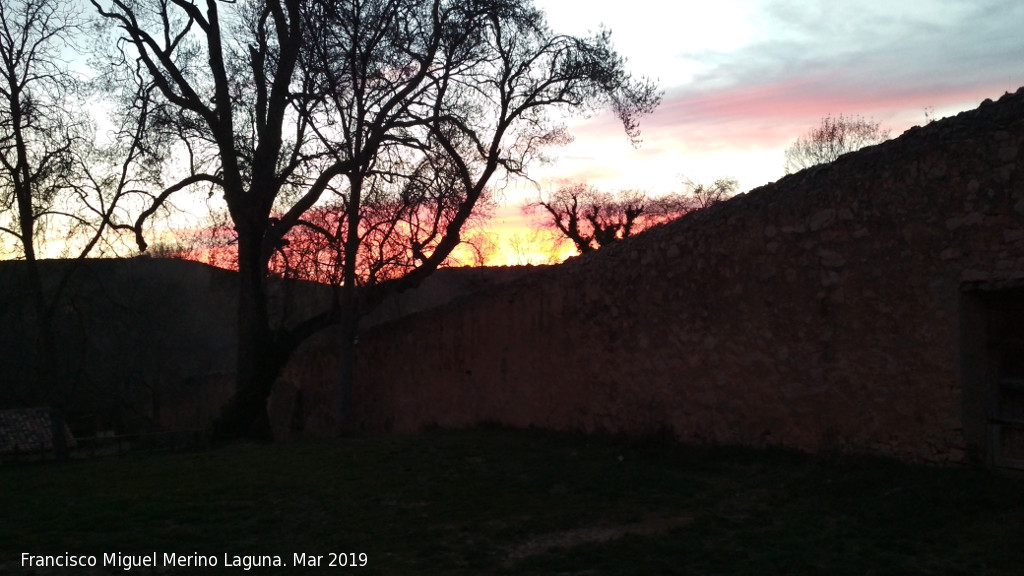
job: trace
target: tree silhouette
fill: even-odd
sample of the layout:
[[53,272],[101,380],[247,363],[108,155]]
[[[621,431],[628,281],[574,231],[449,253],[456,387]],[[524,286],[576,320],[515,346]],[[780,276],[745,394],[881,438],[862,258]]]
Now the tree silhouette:
[[[307,336],[333,322],[341,323],[338,419],[350,423],[355,331],[359,313],[381,299],[384,292],[412,287],[444,262],[462,241],[461,233],[493,181],[521,171],[542,147],[564,141],[564,129],[550,118],[552,110],[577,111],[610,104],[631,138],[637,138],[638,118],[656,107],[660,97],[651,83],[631,79],[605,31],[584,39],[550,32],[541,13],[526,0],[243,0],[236,2],[172,0],[151,6],[130,0],[90,1],[119,32],[117,63],[138,63],[140,73],[131,77],[139,86],[152,85],[160,98],[161,130],[153,133],[154,144],[175,149],[194,182],[205,182],[222,194],[237,235],[237,261],[240,278],[237,392],[216,426],[221,437],[270,439],[266,401],[275,378],[295,347]],[[289,244],[297,227],[318,235],[335,247],[335,260],[341,271],[337,306],[290,326],[270,327],[266,289],[271,260]],[[381,237],[401,238],[406,249],[381,253]],[[314,215],[325,206],[334,210],[333,221],[318,223]],[[368,273],[375,268],[396,271],[378,276]]]
[[685,184],[686,192],[653,197],[641,191],[625,190],[615,193],[605,192],[584,183],[568,183],[524,206],[524,211],[530,214],[542,209],[545,217],[544,225],[572,241],[581,254],[588,253],[652,227],[677,218],[691,211],[704,208],[733,194],[739,185],[735,179],[723,178],[708,186],[687,180]]
[[789,174],[815,165],[833,162],[841,155],[871,145],[881,143],[889,138],[889,130],[883,130],[878,122],[858,116],[847,116],[841,115],[835,118],[829,115],[822,118],[820,125],[810,130],[807,135],[799,137],[785,152],[785,173]]
[[[138,162],[141,156],[140,135],[145,131],[145,115],[123,115],[114,130],[115,142],[98,146],[93,119],[84,111],[85,85],[68,67],[64,52],[84,50],[76,42],[87,24],[74,6],[57,0],[6,0],[0,4],[0,237],[13,241],[13,256],[24,260],[25,291],[32,314],[27,340],[34,343],[32,379],[60,412],[70,386],[60,382],[53,325],[54,313],[78,265],[64,267],[47,286],[38,262],[47,250],[79,262],[88,256],[108,249],[117,239],[116,230],[136,230],[135,224],[152,206],[143,190],[155,175]],[[147,101],[146,94],[133,94],[135,102],[144,109]],[[62,433],[54,435],[55,440],[63,440]]]
[[707,208],[716,203],[725,200],[734,195],[739,188],[738,180],[726,177],[720,178],[710,185],[706,185],[702,183],[687,179],[684,181],[685,195],[690,199],[691,209],[695,210]]

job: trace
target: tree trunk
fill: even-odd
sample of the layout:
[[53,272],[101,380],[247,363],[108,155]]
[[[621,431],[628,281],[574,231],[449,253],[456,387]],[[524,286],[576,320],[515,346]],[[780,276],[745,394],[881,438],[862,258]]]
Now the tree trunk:
[[336,392],[336,433],[353,432],[355,428],[355,413],[353,403],[353,394],[355,371],[355,343],[358,331],[359,311],[356,263],[358,257],[361,240],[359,236],[361,197],[363,178],[362,173],[349,174],[350,189],[346,214],[348,220],[345,232],[343,272],[342,276],[339,336],[339,359],[338,388]]
[[63,379],[59,374],[65,374],[59,367],[58,357],[54,340],[50,308],[45,307],[39,312],[43,315],[38,318],[39,326],[39,347],[37,353],[37,375],[49,398],[51,421],[52,447],[55,458],[59,461],[65,461],[70,457],[69,448],[65,434],[65,416],[67,407],[74,394],[73,387],[67,384],[66,375]]
[[239,270],[238,346],[237,353],[236,391],[214,424],[214,439],[219,442],[242,440],[268,442],[272,441],[272,431],[267,410],[267,403],[273,384],[282,368],[281,355],[275,345],[268,317],[263,268],[258,241],[254,242],[240,231],[238,260]]
[[[50,407],[52,451],[59,462],[69,459],[69,451],[64,432],[64,425],[65,404],[70,391],[62,386],[63,382],[59,376],[58,361],[52,326],[52,311],[55,301],[52,306],[48,304],[41,270],[30,241],[25,246],[26,264],[33,311],[33,319],[28,336],[30,342],[34,342],[34,356],[32,360],[32,368],[36,387],[42,391]],[[59,296],[53,295],[54,300]]]
[[341,300],[341,314],[339,322],[339,332],[338,353],[339,363],[335,412],[336,428],[338,434],[355,431],[356,427],[353,392],[355,373],[355,346],[358,329],[358,310],[354,287],[343,286]]

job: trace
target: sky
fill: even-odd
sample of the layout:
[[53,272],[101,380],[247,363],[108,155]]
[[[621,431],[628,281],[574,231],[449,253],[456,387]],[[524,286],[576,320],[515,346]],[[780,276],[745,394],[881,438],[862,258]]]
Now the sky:
[[[604,26],[612,30],[612,41],[634,75],[656,79],[664,92],[660,108],[641,120],[642,144],[634,149],[610,113],[569,120],[573,143],[552,152],[554,163],[530,168],[530,177],[549,189],[562,180],[586,181],[605,190],[640,189],[655,195],[681,191],[684,179],[708,184],[721,177],[736,178],[744,192],[783,177],[784,149],[827,115],[860,115],[880,122],[895,137],[911,127],[977,107],[986,98],[995,99],[1024,85],[1024,3],[1020,0],[719,0],[698,2],[646,0],[535,0],[556,32],[584,35]],[[502,245],[510,237],[525,236],[528,225],[518,205],[537,190],[527,187],[509,192],[490,226]],[[505,249],[507,263],[518,263]]]
[[[682,191],[684,181],[709,184],[722,177],[735,178],[744,192],[783,177],[784,149],[828,115],[860,115],[877,121],[895,137],[912,126],[977,107],[986,98],[995,99],[1024,85],[1024,0],[777,0],[534,0],[555,32],[586,36],[604,26],[611,30],[613,43],[635,76],[655,79],[663,92],[663,101],[654,113],[641,119],[642,143],[634,148],[610,112],[568,120],[573,143],[547,152],[555,161],[527,169],[531,180],[550,191],[564,181],[585,182],[605,190],[635,189],[658,195]],[[549,240],[535,236],[536,221],[522,213],[521,204],[538,196],[536,184],[525,182],[504,191],[497,210],[485,229],[496,249],[488,265],[543,263],[551,257]],[[558,260],[575,253],[568,245],[555,256]]]

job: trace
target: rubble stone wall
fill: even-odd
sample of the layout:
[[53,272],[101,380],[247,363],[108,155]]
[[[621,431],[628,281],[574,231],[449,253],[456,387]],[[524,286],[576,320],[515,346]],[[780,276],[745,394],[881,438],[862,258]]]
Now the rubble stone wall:
[[897,139],[844,156],[832,164],[809,169],[602,250],[439,308],[375,328],[360,337],[355,401],[364,429],[407,433],[428,426],[459,427],[491,422],[514,426],[642,434],[668,432],[683,441],[785,446],[810,451],[832,450],[890,455],[913,461],[958,462],[977,452],[979,440],[964,432],[965,401],[961,381],[961,311],[965,290],[1024,282],[1024,89],[971,111],[909,131]]

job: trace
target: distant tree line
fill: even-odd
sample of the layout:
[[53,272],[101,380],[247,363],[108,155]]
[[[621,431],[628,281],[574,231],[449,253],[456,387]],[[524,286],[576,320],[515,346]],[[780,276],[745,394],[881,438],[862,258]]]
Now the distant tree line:
[[733,178],[720,178],[710,185],[706,185],[687,180],[684,184],[684,192],[658,196],[635,190],[623,190],[612,193],[580,182],[563,184],[552,192],[543,194],[536,200],[524,205],[526,213],[542,212],[542,224],[572,242],[581,254],[588,253],[652,227],[672,220],[692,211],[702,209],[735,195],[739,183]]

